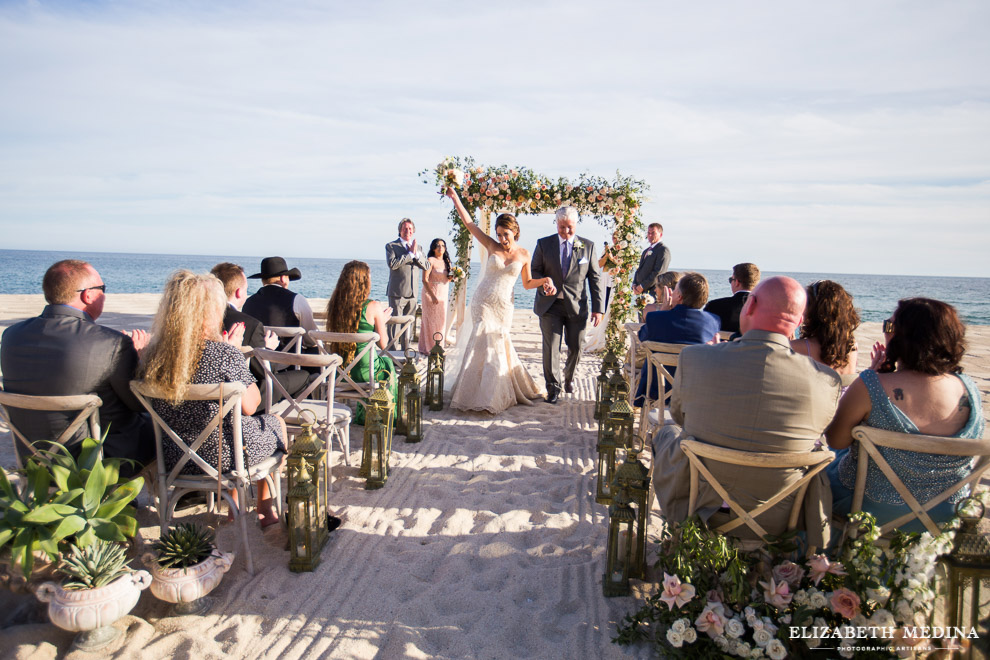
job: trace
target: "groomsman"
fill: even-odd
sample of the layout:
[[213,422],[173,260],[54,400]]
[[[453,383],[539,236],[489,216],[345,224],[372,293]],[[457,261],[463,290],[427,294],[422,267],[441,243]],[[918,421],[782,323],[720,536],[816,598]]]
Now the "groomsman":
[[647,230],[647,238],[649,245],[643,252],[633,279],[633,289],[635,294],[641,294],[645,291],[649,292],[653,290],[658,276],[667,271],[671,257],[669,249],[661,241],[664,227],[659,223],[651,223]]
[[[399,237],[385,245],[386,259],[390,272],[387,290],[387,297],[394,316],[414,315],[418,298],[418,283],[421,276],[416,274],[415,268],[428,270],[428,263],[423,252],[414,237],[415,225],[411,219],[403,217],[398,226]],[[389,344],[393,340],[398,326],[390,324],[387,328]],[[409,332],[402,339],[402,350],[408,347]]]

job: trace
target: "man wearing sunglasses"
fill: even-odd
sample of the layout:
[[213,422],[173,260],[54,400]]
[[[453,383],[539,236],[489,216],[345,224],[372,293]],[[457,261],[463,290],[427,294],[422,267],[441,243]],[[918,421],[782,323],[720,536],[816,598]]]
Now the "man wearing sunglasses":
[[[142,330],[124,333],[94,323],[103,312],[107,286],[96,270],[84,261],[69,259],[53,264],[44,275],[42,286],[48,304],[40,315],[8,327],[0,340],[0,368],[3,374],[3,385],[6,392],[38,396],[96,394],[102,399],[99,415],[101,430],[108,434],[104,446],[104,456],[134,459],[136,464],[122,464],[120,473],[129,477],[154,457],[153,427],[148,416],[130,391],[129,382],[134,376],[139,353],[148,343],[148,333]],[[58,413],[11,409],[12,422],[33,441],[55,439],[70,423],[76,413]],[[66,447],[76,455],[86,432],[81,429]],[[17,442],[22,458],[27,449]]]
[[721,321],[721,330],[731,332],[738,336],[740,332],[740,313],[750,293],[760,281],[761,274],[759,268],[753,263],[742,263],[734,266],[732,274],[729,279],[732,296],[712,300],[704,307],[704,311],[712,313],[719,317]]

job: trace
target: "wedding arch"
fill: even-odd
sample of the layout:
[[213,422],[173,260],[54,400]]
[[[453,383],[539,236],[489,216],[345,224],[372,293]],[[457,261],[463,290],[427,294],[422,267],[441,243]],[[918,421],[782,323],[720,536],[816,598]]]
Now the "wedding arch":
[[[640,253],[637,245],[645,230],[641,217],[641,206],[648,187],[644,181],[622,176],[617,172],[614,180],[582,174],[575,181],[561,177],[556,180],[527,168],[506,166],[488,167],[476,164],[472,157],[448,157],[434,168],[420,172],[424,183],[436,185],[441,195],[450,185],[457,189],[465,206],[485,233],[490,233],[491,217],[500,213],[527,214],[553,213],[561,206],[568,205],[576,207],[583,217],[593,216],[600,225],[614,232],[619,250],[617,257],[606,262],[606,268],[613,274],[614,282],[611,298],[611,312],[606,333],[606,346],[621,357],[625,351],[625,336],[623,323],[631,317],[633,306],[630,275],[638,265]],[[456,210],[452,209],[450,214],[457,254],[456,263],[465,276],[457,281],[451,304],[463,316],[464,311],[465,283],[470,271],[471,237],[458,219]],[[456,310],[450,317],[452,322],[457,315]]]

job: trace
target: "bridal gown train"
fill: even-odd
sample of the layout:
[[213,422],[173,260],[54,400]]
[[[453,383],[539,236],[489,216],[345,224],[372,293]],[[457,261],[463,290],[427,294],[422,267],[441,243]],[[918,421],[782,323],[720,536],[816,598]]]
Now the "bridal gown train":
[[536,383],[520,362],[510,337],[513,314],[513,288],[523,266],[522,261],[506,264],[493,253],[489,258],[486,271],[473,295],[470,303],[472,327],[464,348],[460,371],[452,392],[451,407],[455,409],[485,411],[497,414],[517,403],[532,405],[531,400],[544,397]]

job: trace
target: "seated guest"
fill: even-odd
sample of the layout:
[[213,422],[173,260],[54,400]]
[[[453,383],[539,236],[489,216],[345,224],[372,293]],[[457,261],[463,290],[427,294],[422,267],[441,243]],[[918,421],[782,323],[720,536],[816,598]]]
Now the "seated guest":
[[644,321],[647,314],[661,310],[660,303],[664,295],[666,289],[673,291],[683,274],[677,271],[668,271],[658,276],[655,288],[653,293],[656,302],[648,304],[642,312],[640,320]]
[[[378,347],[384,349],[387,341],[386,326],[393,310],[376,300],[369,299],[371,287],[369,266],[364,262],[354,260],[345,264],[327,306],[326,331],[341,333],[355,333],[376,332],[379,336]],[[368,353],[351,369],[350,374],[355,382],[370,382],[371,377],[378,381],[389,379],[393,400],[397,392],[396,370],[390,356],[386,354],[376,354],[373,366]],[[331,351],[341,356],[345,365],[349,364],[356,354],[361,352],[368,343],[335,343],[330,346]],[[354,423],[364,424],[364,406],[358,403]]]
[[[774,277],[762,282],[749,296],[739,318],[743,335],[739,341],[686,347],[681,353],[669,410],[677,424],[664,427],[654,437],[655,470],[653,481],[662,512],[669,522],[682,521],[687,515],[690,471],[688,459],[680,448],[680,438],[690,436],[701,442],[737,450],[760,452],[810,452],[833,416],[839,398],[840,378],[834,371],[792,352],[788,341],[801,320],[805,304],[805,289],[792,278]],[[803,469],[771,470],[709,462],[709,469],[744,509],[751,510],[803,476]],[[809,484],[804,507],[804,528],[808,543],[820,548],[826,545],[832,501],[827,481],[821,472]],[[794,494],[755,518],[772,535],[785,531]],[[702,479],[699,489],[697,513],[706,521],[719,510],[723,499]],[[740,537],[749,530],[741,526]]]
[[[284,258],[275,256],[263,259],[261,263],[261,271],[248,277],[252,279],[261,278],[263,286],[245,301],[242,308],[243,312],[259,320],[264,326],[301,327],[309,331],[317,329],[309,303],[305,297],[288,289],[289,282],[301,279],[301,274],[298,268],[288,269]],[[315,352],[315,341],[306,336],[303,340],[303,346]]]
[[852,298],[840,284],[829,280],[820,280],[809,285],[806,290],[808,301],[801,329],[800,338],[791,341],[791,347],[796,352],[810,357],[816,361],[832,368],[839,374],[856,374],[857,343],[854,334],[860,323],[859,316],[853,304]]
[[[673,292],[667,289],[663,293],[660,309],[647,315],[646,320],[638,335],[640,341],[651,341],[680,344],[717,343],[719,328],[719,318],[701,309],[707,300],[708,294],[708,282],[702,274],[687,271],[679,280]],[[646,392],[648,362],[643,364],[635,400],[635,406],[643,406]],[[649,398],[656,401],[659,397],[657,384],[658,374],[654,368]],[[667,367],[672,376],[676,374],[676,367]],[[671,384],[667,382],[665,391],[670,390]]]
[[[262,323],[257,319],[240,311],[247,298],[247,284],[244,270],[238,265],[226,261],[215,266],[210,272],[222,282],[228,303],[224,311],[223,330],[228,333],[232,331],[235,324],[240,323],[244,325],[243,345],[258,348],[277,349],[280,339],[272,332],[266,332]],[[274,378],[294,397],[304,390],[309,381],[309,372],[301,369],[285,369],[274,374]],[[266,383],[264,371],[257,359],[252,358],[249,363],[250,370],[259,385],[259,389],[264,399]],[[272,404],[279,401],[284,397],[276,386],[272,394]]]
[[[826,470],[831,483],[835,513],[845,516],[850,512],[857,471],[858,443],[851,438],[852,427],[863,425],[898,432],[962,438],[981,438],[984,430],[980,393],[972,379],[962,373],[960,362],[965,351],[965,329],[952,306],[926,297],[900,300],[891,320],[884,322],[885,347],[878,342],[874,349],[872,369],[864,370],[842,398],[834,419],[825,432],[829,447],[838,452],[837,458]],[[922,503],[945,490],[968,474],[974,460],[970,457],[926,454],[880,447],[881,453],[911,493]],[[880,525],[911,511],[872,460],[869,465],[862,508],[875,515]],[[943,522],[952,517],[954,505],[968,494],[964,488],[928,512],[934,521]],[[901,528],[907,531],[925,531],[921,522],[916,520]]]
[[[154,322],[152,340],[142,357],[138,376],[165,393],[166,399],[152,399],[152,405],[156,413],[187,442],[192,443],[219,412],[219,403],[214,401],[182,401],[190,385],[241,382],[248,388],[241,401],[241,426],[245,467],[254,465],[285,451],[286,427],[278,415],[254,415],[261,401],[260,392],[240,350],[244,326],[236,323],[231,332],[222,332],[222,320],[227,303],[221,282],[211,274],[198,275],[180,269],[167,282]],[[259,519],[263,527],[278,523],[267,483],[263,480],[257,482],[259,498]],[[222,471],[233,470],[232,410],[223,421]],[[217,430],[196,452],[209,464],[218,465],[219,434]],[[172,470],[184,454],[169,437],[162,437],[162,447],[166,469]],[[200,468],[190,460],[181,470],[181,474],[202,474]]]
[[741,332],[740,325],[740,313],[750,293],[760,280],[760,272],[757,266],[751,263],[742,263],[734,266],[732,275],[728,278],[733,296],[711,300],[706,306],[704,310],[714,314],[721,319],[721,331],[727,331],[737,335]]
[[[124,333],[95,324],[104,308],[106,286],[97,271],[87,262],[69,259],[54,263],[44,275],[42,286],[48,304],[39,317],[29,319],[6,328],[0,343],[0,360],[4,389],[11,393],[40,396],[96,394],[103,400],[99,415],[102,432],[108,433],[103,449],[104,456],[131,459],[136,462],[121,464],[121,475],[131,476],[154,458],[154,435],[151,420],[130,390],[129,385],[138,363],[138,355],[148,342],[148,333],[142,330]],[[32,439],[54,439],[68,427],[76,412],[59,413],[13,409],[11,422]],[[76,456],[87,433],[83,426],[66,447]],[[18,441],[17,450],[23,458],[28,450]]]

